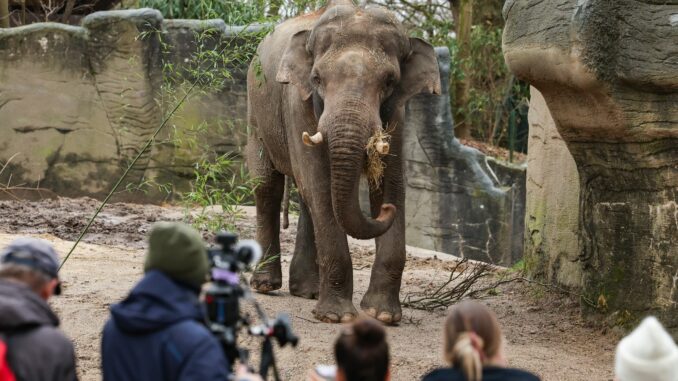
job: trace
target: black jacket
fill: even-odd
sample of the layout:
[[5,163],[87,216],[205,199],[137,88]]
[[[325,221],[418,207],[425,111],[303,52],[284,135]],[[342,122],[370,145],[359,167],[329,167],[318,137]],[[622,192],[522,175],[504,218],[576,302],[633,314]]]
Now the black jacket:
[[22,284],[0,280],[0,331],[3,335],[8,345],[8,360],[11,368],[19,381],[70,381],[77,380],[75,366],[75,358],[73,346],[70,340],[58,329],[59,321],[47,303],[31,290]]
[[[482,381],[539,381],[540,378],[528,372],[516,369],[488,366],[483,367]],[[453,368],[441,368],[433,371],[425,376],[424,375],[423,381],[466,381],[466,378],[460,370]]]
[[218,341],[203,324],[204,319],[198,298],[198,291],[177,283],[158,270],[148,272],[124,301],[111,307],[111,318],[105,325],[102,341],[102,364],[104,381],[178,381],[182,380],[223,381],[228,379],[227,360]]

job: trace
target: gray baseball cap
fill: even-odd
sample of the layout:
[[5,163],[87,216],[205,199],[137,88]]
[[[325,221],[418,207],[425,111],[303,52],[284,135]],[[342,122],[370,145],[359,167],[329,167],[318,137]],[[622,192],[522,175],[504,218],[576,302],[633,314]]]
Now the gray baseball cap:
[[[0,252],[0,264],[11,263],[27,266],[41,272],[49,277],[58,279],[58,275],[59,261],[58,256],[51,244],[44,240],[32,238],[18,238]],[[56,294],[60,294],[60,287],[57,287]]]

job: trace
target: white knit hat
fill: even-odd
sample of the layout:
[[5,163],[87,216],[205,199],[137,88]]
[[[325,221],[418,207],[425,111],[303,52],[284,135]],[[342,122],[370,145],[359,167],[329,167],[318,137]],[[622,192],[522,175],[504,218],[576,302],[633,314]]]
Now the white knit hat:
[[678,347],[656,318],[647,316],[633,332],[621,340],[616,349],[615,373],[619,381],[678,381]]

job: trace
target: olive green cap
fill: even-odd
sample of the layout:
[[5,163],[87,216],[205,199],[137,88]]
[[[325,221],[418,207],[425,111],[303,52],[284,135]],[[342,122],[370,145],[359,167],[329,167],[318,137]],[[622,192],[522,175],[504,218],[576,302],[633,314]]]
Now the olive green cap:
[[149,239],[149,246],[144,266],[144,271],[157,270],[161,271],[173,279],[198,288],[205,283],[209,268],[206,247],[199,233],[194,229],[184,223],[174,222],[160,222],[153,225]]

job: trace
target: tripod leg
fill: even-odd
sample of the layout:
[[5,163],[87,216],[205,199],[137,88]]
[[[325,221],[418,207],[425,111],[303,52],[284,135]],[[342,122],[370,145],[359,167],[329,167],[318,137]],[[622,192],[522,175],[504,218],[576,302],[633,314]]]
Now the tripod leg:
[[262,344],[261,360],[259,372],[261,376],[265,381],[267,378],[269,369],[273,364],[276,375],[276,381],[279,381],[279,377],[277,377],[277,369],[275,369],[275,364],[274,360],[273,347],[271,340],[267,337]]

